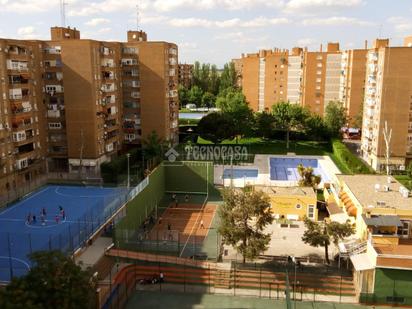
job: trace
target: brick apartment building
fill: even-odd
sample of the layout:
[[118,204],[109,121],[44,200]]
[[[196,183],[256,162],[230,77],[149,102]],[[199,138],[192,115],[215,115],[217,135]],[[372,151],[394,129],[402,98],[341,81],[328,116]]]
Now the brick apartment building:
[[191,87],[193,74],[193,69],[194,65],[192,64],[188,64],[184,63],[186,64],[179,64],[178,83],[188,89]]
[[372,49],[368,50],[367,55],[365,95],[362,131],[362,143],[361,148],[363,158],[376,170],[382,170],[386,168],[386,145],[383,134],[386,122],[388,129],[393,131],[390,143],[390,156],[389,163],[391,168],[402,169],[412,158],[412,69],[412,47],[412,38],[406,38],[403,46],[390,48],[388,39],[375,41]]
[[0,102],[0,195],[16,187],[25,184],[38,175],[50,171],[76,172],[81,165],[86,174],[98,175],[100,164],[109,160],[123,149],[140,144],[142,139],[155,130],[161,138],[174,144],[178,142],[178,47],[172,43],[147,41],[146,33],[139,31],[128,31],[128,42],[106,42],[80,39],[80,32],[74,28],[52,27],[50,41],[0,39],[0,75],[2,80]]

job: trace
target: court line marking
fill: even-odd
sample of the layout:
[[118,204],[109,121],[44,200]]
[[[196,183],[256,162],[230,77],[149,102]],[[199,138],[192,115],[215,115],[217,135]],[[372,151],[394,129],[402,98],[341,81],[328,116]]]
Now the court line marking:
[[29,271],[31,269],[29,264],[25,261],[21,259],[13,257],[4,256],[0,256],[0,259],[11,259],[19,262],[25,265]]
[[106,195],[108,194],[102,195],[79,195],[67,194],[59,192],[58,190],[62,188],[61,187],[57,187],[55,190],[55,193],[61,196],[67,197],[82,198],[101,198],[117,196],[121,197],[121,194],[112,194]]
[[[24,198],[21,200],[19,201],[27,201],[34,197],[35,196],[46,191],[52,187],[48,187],[26,198]],[[20,205],[22,204],[19,203],[15,204],[16,205],[9,207],[11,208],[6,208],[2,213],[1,211],[0,215],[2,215],[9,212],[10,211],[18,206],[22,206]]]

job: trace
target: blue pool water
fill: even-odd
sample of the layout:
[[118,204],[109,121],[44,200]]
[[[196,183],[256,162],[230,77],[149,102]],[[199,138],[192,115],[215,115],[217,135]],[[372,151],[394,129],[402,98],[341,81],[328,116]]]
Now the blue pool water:
[[300,179],[299,174],[297,170],[297,165],[301,164],[305,167],[313,167],[315,175],[321,175],[322,182],[326,182],[330,180],[327,173],[323,170],[319,163],[317,159],[291,158],[287,158],[278,157],[274,158],[270,158],[270,180],[296,181]]
[[256,169],[233,169],[233,176],[232,173],[232,169],[225,169],[223,175],[223,179],[240,179],[244,178],[248,179],[253,178],[257,178],[258,176],[258,170]]

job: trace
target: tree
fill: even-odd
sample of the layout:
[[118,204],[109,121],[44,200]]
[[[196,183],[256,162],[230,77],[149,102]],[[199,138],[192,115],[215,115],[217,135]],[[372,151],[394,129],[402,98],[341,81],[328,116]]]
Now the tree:
[[347,125],[347,118],[346,109],[344,108],[342,103],[334,101],[332,101],[327,104],[325,111],[325,115],[324,118],[325,124],[329,131],[332,137],[339,137],[341,134],[341,129],[345,126]]
[[253,111],[250,108],[247,102],[245,97],[242,92],[233,88],[228,88],[222,91],[216,101],[216,106],[221,109],[222,113],[223,113],[231,117],[233,120],[234,127],[233,127],[236,138],[249,134],[252,130],[252,128],[254,121]]
[[210,83],[208,91],[212,93],[212,94],[216,96],[219,92],[220,79],[216,65],[212,65],[211,67],[210,78]]
[[354,234],[355,230],[354,225],[349,222],[349,220],[345,223],[340,223],[332,221],[330,222],[322,221],[324,222],[317,222],[313,221],[308,218],[305,218],[304,222],[306,229],[302,237],[302,241],[305,243],[315,247],[323,246],[325,250],[325,259],[328,264],[330,263],[329,258],[328,248],[331,243],[338,245],[339,241]]
[[192,86],[190,90],[188,92],[188,100],[190,104],[196,104],[194,105],[199,106],[201,105],[202,97],[203,93],[201,88],[200,87],[195,85],[196,86]]
[[202,107],[207,107],[209,108],[214,106],[215,104],[216,99],[214,95],[213,94],[209,92],[205,92],[202,97],[201,104]]
[[270,209],[270,199],[263,191],[256,191],[249,187],[242,189],[226,189],[223,193],[223,206],[219,208],[220,224],[218,230],[222,237],[225,244],[233,246],[243,257],[244,264],[247,259],[253,259],[266,250],[270,241],[270,233],[264,233],[265,227],[273,222],[273,218]]
[[234,63],[230,62],[225,64],[220,79],[220,91],[222,91],[228,88],[236,88],[237,86],[237,74]]
[[329,140],[330,136],[327,128],[322,117],[316,114],[311,114],[306,118],[305,123],[305,127],[306,135],[312,140]]
[[221,143],[224,139],[232,139],[234,136],[233,126],[234,127],[232,118],[226,114],[214,112],[215,113],[210,113],[201,119],[198,124],[197,129],[198,134],[203,138],[210,141],[215,144]]
[[35,252],[30,257],[35,266],[31,268],[26,276],[18,278],[14,278],[8,286],[0,291],[0,308],[8,309],[15,308],[37,309],[46,308],[56,308],[67,309],[76,308],[83,309],[94,308],[95,304],[95,284],[90,270],[83,271],[80,266],[76,265],[70,258],[65,256],[60,251],[49,251],[47,252]]
[[270,113],[265,111],[264,112],[255,114],[256,120],[256,133],[261,137],[267,139],[271,137],[273,135],[274,131],[275,124],[275,120],[274,116]]
[[352,121],[352,124],[354,128],[362,128],[363,116],[363,101],[359,108],[359,112],[355,115]]
[[142,147],[144,155],[146,159],[151,159],[157,157],[161,157],[163,152],[163,147],[165,142],[158,136],[157,132],[153,130],[142,142]]
[[286,148],[289,149],[289,145],[290,133],[293,130],[304,130],[304,120],[308,117],[307,112],[300,106],[296,104],[291,104],[287,102],[281,102],[276,104],[272,106],[272,111],[275,121],[275,125],[278,129],[286,132]]
[[407,174],[408,177],[412,179],[412,160],[411,163],[410,161],[406,170]]
[[182,107],[186,106],[189,102],[188,89],[182,85],[179,85],[178,88],[178,93],[180,106]]
[[301,164],[300,163],[297,167],[298,172],[301,178],[299,181],[299,185],[301,186],[305,186],[316,187],[321,181],[321,176],[319,175],[314,175],[313,173],[314,171],[312,167],[305,167]]

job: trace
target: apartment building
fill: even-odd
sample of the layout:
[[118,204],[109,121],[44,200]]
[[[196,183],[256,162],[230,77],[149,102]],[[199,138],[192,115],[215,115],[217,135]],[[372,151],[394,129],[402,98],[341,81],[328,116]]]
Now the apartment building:
[[303,62],[302,102],[302,106],[303,106],[316,113],[323,116],[327,105],[330,101],[334,101],[339,99],[341,57],[341,53],[339,49],[339,43],[328,43],[326,51],[323,51],[321,46],[320,51],[311,52],[307,51],[304,53]]
[[287,93],[287,101],[294,104],[301,104],[302,100],[302,92],[303,70],[303,65],[304,49],[296,47],[291,50],[292,51],[288,58],[288,70]]
[[254,111],[261,111],[270,110],[275,103],[287,100],[288,66],[288,50],[275,49],[273,50],[262,50],[258,53],[246,55],[242,54],[241,63],[241,85],[245,96],[251,107]]
[[3,39],[0,42],[0,71],[1,85],[0,110],[0,195],[8,196],[12,190],[16,190],[22,183],[29,182],[39,174],[44,173],[46,169],[46,162],[45,158],[47,153],[46,141],[45,108],[43,104],[42,78],[43,70],[41,66],[42,60],[42,54],[39,47],[39,42],[34,42]]
[[331,101],[339,101],[343,103],[351,120],[361,113],[363,99],[366,65],[366,49],[352,50],[341,52],[338,43],[328,43],[326,50],[322,50],[322,45],[319,51],[309,51],[305,48],[294,47],[290,52],[286,50],[260,51],[259,53],[243,55],[240,59],[233,59],[240,81],[244,93],[252,108],[256,111],[268,109],[275,103],[281,101],[287,101],[294,104],[299,104],[320,115],[324,115],[327,104]]
[[188,64],[184,63],[186,64],[179,64],[178,68],[178,83],[186,88],[190,88],[192,83],[193,71],[193,64]]
[[146,33],[139,31],[128,31],[128,42],[106,42],[80,39],[80,32],[76,29],[53,27],[51,31],[51,41],[32,41],[0,39],[0,73],[2,81],[2,94],[0,100],[0,154],[1,158],[0,189],[1,194],[29,181],[37,175],[49,171],[78,172],[81,165],[83,174],[98,175],[100,163],[108,161],[121,151],[139,144],[143,138],[156,131],[159,137],[173,144],[178,143],[178,99],[177,92],[178,50],[175,44],[164,42],[148,42]]
[[391,133],[389,166],[395,169],[403,169],[412,158],[412,72],[410,68],[412,64],[412,48],[408,47],[409,41],[405,40],[406,46],[396,47],[389,47],[389,39],[383,40],[378,39],[374,43],[373,48],[367,51],[367,61],[365,91],[363,115],[362,138],[361,150],[363,158],[377,171],[386,169],[386,146],[384,136],[385,123]]
[[339,95],[339,101],[342,102],[347,111],[348,120],[350,125],[355,123],[356,118],[362,117],[366,70],[366,65],[367,43],[365,43],[365,49],[355,49],[342,52],[341,73]]

